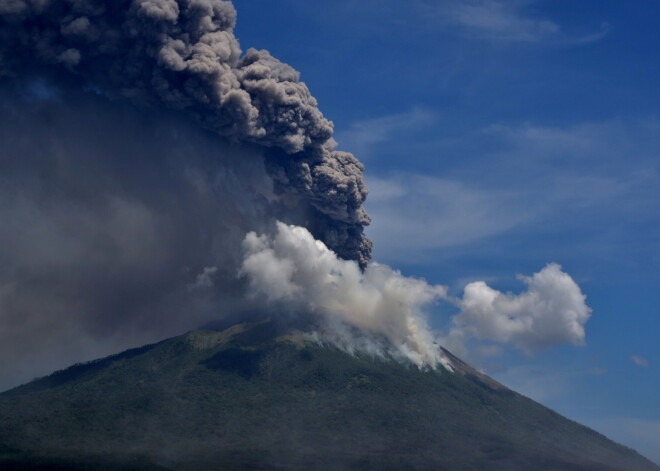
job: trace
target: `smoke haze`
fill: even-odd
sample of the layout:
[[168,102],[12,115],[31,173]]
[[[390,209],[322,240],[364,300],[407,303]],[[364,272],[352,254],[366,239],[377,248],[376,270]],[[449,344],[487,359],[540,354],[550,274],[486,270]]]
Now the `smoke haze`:
[[38,373],[21,360],[50,358],[40,374],[83,358],[89,358],[193,328],[243,303],[237,295],[242,288],[235,275],[240,260],[235,251],[247,231],[261,226],[270,214],[294,218],[295,213],[278,202],[259,147],[236,146],[193,125],[175,113],[142,113],[128,106],[109,103],[105,98],[58,91],[56,97],[36,100],[29,95],[2,96],[0,111],[4,119],[0,134],[3,147],[0,162],[0,304],[0,371],[3,378],[19,373],[22,381]]

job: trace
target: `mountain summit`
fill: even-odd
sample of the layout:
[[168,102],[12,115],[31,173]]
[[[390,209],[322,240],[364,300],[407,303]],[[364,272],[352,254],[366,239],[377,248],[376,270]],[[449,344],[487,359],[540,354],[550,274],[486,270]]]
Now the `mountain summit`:
[[348,353],[321,345],[300,331],[284,329],[269,320],[237,324],[223,330],[197,331],[92,362],[73,366],[0,395],[0,469],[7,470],[311,470],[466,470],[659,471],[658,467],[635,452],[502,386],[445,351],[451,370],[424,370],[385,358]]

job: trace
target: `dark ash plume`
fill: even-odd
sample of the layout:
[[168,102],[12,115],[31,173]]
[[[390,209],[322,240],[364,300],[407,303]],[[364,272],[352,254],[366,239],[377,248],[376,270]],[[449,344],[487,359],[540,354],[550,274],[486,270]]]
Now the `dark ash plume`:
[[242,262],[241,243],[249,230],[267,234],[277,220],[305,227],[340,255],[366,266],[372,246],[362,231],[369,220],[362,207],[367,193],[361,164],[350,154],[334,150],[332,122],[325,119],[299,74],[264,51],[249,50],[243,55],[233,32],[236,14],[231,2],[202,0],[0,0],[0,390],[80,360],[87,360],[180,333],[232,313],[255,308],[244,296],[247,281],[236,277]]
[[299,73],[266,52],[249,49],[242,58],[238,40],[232,35],[237,14],[231,2],[208,0],[118,0],[110,2],[98,0],[0,0],[0,75],[16,78],[47,73],[77,82],[79,87],[145,107],[179,110],[193,117],[203,126],[232,141],[253,143],[266,148],[267,166],[276,183],[276,191],[308,208],[307,225],[314,234],[342,257],[356,260],[364,267],[370,258],[371,242],[363,235],[363,227],[370,222],[362,206],[367,194],[362,164],[350,154],[334,150],[333,125],[322,114],[305,84],[299,81]]

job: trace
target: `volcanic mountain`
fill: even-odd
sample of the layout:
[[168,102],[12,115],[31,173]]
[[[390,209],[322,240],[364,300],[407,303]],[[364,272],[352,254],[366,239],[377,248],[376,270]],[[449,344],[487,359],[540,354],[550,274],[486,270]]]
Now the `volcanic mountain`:
[[16,470],[469,470],[656,471],[660,468],[633,451],[510,390],[444,351],[450,369],[426,370],[382,357],[346,353],[323,345],[305,333],[267,320],[237,324],[225,329],[197,331],[95,361],[77,365],[0,394],[0,470]]

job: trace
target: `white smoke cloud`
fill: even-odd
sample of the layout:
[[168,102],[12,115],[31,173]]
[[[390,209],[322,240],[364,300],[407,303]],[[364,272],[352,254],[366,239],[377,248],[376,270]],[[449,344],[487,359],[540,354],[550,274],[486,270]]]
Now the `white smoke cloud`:
[[453,327],[444,341],[450,349],[463,350],[465,342],[472,338],[511,344],[528,354],[542,348],[558,344],[585,345],[585,325],[591,314],[591,309],[585,303],[586,297],[570,275],[562,271],[560,264],[551,263],[531,277],[518,276],[527,286],[527,290],[518,295],[503,293],[488,286],[485,282],[479,281],[468,284],[465,288],[463,299],[455,301],[462,311],[453,318]]
[[[254,232],[248,233],[243,243],[245,253],[240,274],[248,279],[250,294],[273,304],[282,304],[290,310],[313,313],[322,326],[317,333],[321,340],[347,350],[391,355],[408,360],[419,366],[435,367],[446,363],[440,351],[439,344],[460,355],[471,356],[467,344],[472,340],[492,342],[478,346],[473,350],[479,355],[500,355],[503,351],[499,345],[511,345],[529,354],[541,348],[560,344],[583,345],[585,340],[585,325],[591,314],[580,288],[557,264],[550,264],[531,277],[518,276],[529,288],[519,295],[497,291],[481,280],[467,285],[462,299],[450,297],[445,286],[428,284],[425,280],[407,277],[387,266],[372,262],[362,273],[356,262],[340,259],[320,241],[314,239],[307,229],[278,222],[274,235],[258,235]],[[447,335],[439,338],[431,332],[426,320],[428,308],[441,300],[458,306],[460,312],[452,318],[452,326]],[[355,336],[352,328],[369,336]]]
[[[323,323],[321,339],[348,350],[365,350],[384,353],[409,360],[418,366],[427,365],[434,368],[444,362],[435,338],[427,326],[423,309],[447,296],[447,287],[429,284],[424,280],[406,277],[385,265],[371,263],[363,273],[356,262],[341,260],[321,242],[314,239],[307,229],[277,222],[275,236],[261,235],[251,232],[244,239],[245,258],[240,273],[248,278],[252,295],[263,297],[271,303],[283,302],[312,313]],[[369,339],[352,337],[351,327],[369,335]]]

